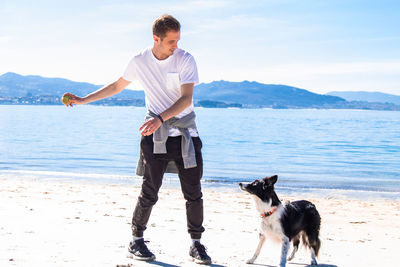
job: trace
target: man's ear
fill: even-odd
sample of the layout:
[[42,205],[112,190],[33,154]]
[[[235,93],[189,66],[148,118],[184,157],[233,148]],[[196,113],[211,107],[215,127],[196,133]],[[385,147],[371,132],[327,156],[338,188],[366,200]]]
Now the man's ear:
[[154,42],[158,43],[161,39],[159,36],[155,35],[153,35],[153,38]]

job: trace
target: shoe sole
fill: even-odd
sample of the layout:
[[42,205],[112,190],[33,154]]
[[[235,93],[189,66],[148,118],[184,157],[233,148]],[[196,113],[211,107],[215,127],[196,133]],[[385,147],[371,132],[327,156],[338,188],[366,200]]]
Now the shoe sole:
[[207,261],[203,261],[192,257],[190,257],[190,260],[197,264],[204,265],[211,265],[212,263],[212,261],[211,260]]
[[128,251],[127,256],[129,258],[131,258],[135,260],[142,261],[154,261],[156,257],[154,256],[156,255],[154,255],[150,257],[140,257],[133,254]]

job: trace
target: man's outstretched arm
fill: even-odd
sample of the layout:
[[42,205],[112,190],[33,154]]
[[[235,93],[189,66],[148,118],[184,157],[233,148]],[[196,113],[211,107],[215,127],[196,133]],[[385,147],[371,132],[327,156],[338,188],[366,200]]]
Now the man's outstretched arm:
[[126,80],[121,77],[116,81],[108,85],[103,87],[96,91],[84,97],[80,97],[69,93],[64,94],[63,97],[68,95],[69,99],[69,106],[86,104],[93,102],[112,96],[121,92],[130,84],[130,83],[131,82]]

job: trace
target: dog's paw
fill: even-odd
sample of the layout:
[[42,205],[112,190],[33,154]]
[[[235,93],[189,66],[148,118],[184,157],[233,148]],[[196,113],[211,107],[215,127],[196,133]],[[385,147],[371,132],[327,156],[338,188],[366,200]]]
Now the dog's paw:
[[253,264],[255,260],[253,258],[248,260],[245,262],[248,264]]

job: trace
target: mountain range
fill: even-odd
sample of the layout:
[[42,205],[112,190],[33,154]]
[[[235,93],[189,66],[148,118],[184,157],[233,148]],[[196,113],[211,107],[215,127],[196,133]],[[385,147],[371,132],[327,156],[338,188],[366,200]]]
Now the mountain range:
[[374,92],[354,91],[335,91],[327,93],[327,95],[337,96],[345,99],[348,101],[362,101],[373,102],[388,103],[392,103],[398,105],[400,105],[400,96],[396,95],[383,93],[379,92]]
[[[215,81],[210,83],[202,83],[195,86],[194,95],[194,102],[198,105],[208,107],[261,107],[284,108],[346,108],[379,109],[400,110],[400,106],[384,102],[371,104],[365,100],[357,101],[347,101],[348,95],[340,95],[341,92],[332,92],[326,95],[318,94],[311,92],[307,90],[285,85],[268,84],[246,81],[241,82]],[[82,82],[77,82],[61,78],[50,78],[34,75],[29,75],[25,76],[10,72],[0,75],[0,103],[6,104],[21,103],[19,100],[23,99],[22,103],[28,104],[32,102],[38,104],[44,104],[52,102],[59,104],[59,98],[63,93],[68,92],[81,96],[87,95],[103,86]],[[99,104],[120,105],[118,104],[129,105],[129,100],[141,100],[134,103],[144,105],[144,91],[124,90],[123,92],[106,101],[100,101]],[[39,102],[43,97],[47,97],[47,102]]]
[[200,100],[212,99],[212,100],[238,103],[246,105],[281,107],[312,107],[318,105],[332,104],[345,101],[343,98],[318,94],[302,89],[285,85],[267,84],[245,81],[241,82],[215,81],[210,83],[203,83],[196,86],[194,93],[194,98]]
[[[102,87],[103,86],[84,82],[77,82],[62,78],[48,78],[36,75],[29,75],[25,76],[15,73],[9,72],[0,76],[0,97],[15,97],[38,96],[61,96],[66,92],[70,92],[82,96],[86,95]],[[124,98],[144,98],[144,93],[141,91],[125,90],[117,97]]]

